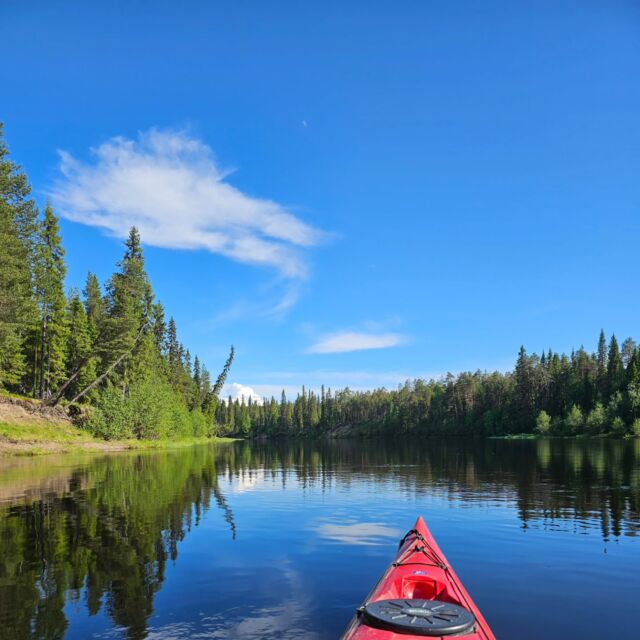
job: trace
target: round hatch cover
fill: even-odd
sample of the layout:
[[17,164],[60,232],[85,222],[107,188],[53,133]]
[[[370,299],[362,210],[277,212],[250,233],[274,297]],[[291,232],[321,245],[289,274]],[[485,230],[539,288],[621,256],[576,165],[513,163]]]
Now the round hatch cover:
[[368,625],[402,633],[409,633],[414,635],[435,636],[462,634],[472,630],[475,622],[475,617],[471,612],[457,605],[435,600],[409,599],[389,599],[368,603],[361,612],[365,621]]

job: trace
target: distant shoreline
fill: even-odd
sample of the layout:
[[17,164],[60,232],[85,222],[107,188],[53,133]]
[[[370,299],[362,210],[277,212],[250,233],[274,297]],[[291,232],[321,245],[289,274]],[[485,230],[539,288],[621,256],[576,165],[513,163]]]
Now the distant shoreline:
[[[0,456],[30,456],[82,452],[95,452],[99,453],[150,450],[172,449],[213,443],[232,442],[243,438],[240,434],[227,437],[192,436],[178,439],[119,439],[105,440],[97,437],[76,425],[64,407],[47,408],[39,401],[17,396],[0,395]],[[370,432],[364,425],[356,426],[344,425],[338,429],[314,435],[306,434],[293,435],[289,433],[267,435],[263,434],[248,439],[257,441],[272,442],[280,440],[368,440],[389,438],[390,434]],[[474,438],[501,440],[540,440],[544,439],[585,440],[622,439],[618,434],[595,434],[555,435],[528,433],[488,436],[478,434],[456,435],[444,435],[417,433],[399,436],[426,440],[443,437]]]

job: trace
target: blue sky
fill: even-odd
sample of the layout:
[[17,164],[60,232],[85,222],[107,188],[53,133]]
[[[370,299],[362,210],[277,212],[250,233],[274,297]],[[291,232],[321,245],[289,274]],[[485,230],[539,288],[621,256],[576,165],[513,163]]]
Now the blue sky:
[[186,2],[3,2],[0,8],[0,114],[13,155],[28,171],[39,203],[50,194],[60,214],[69,264],[68,285],[81,285],[89,268],[106,280],[122,252],[120,236],[131,222],[140,224],[155,292],[176,319],[182,341],[216,373],[233,342],[238,355],[230,380],[264,394],[301,385],[363,388],[394,385],[410,376],[439,375],[449,370],[510,368],[521,343],[531,350],[593,347],[600,329],[640,338],[640,244],[640,8],[637,2],[363,2]]

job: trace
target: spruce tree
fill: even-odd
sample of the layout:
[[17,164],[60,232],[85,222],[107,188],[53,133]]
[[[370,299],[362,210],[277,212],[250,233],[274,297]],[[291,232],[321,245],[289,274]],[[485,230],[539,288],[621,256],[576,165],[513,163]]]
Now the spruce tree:
[[94,344],[104,327],[105,313],[105,302],[97,276],[91,272],[88,272],[85,287],[83,291],[85,310],[90,333]]
[[607,365],[607,393],[611,396],[619,390],[624,380],[624,367],[617,340],[614,333],[611,339],[609,347]]
[[212,388],[211,392],[214,396],[218,396],[221,392],[227,377],[235,356],[235,350],[233,345],[231,345],[229,355],[224,365],[222,370],[218,376],[215,383]]
[[158,302],[153,306],[152,312],[153,320],[153,332],[155,345],[158,352],[165,356],[167,348],[166,339],[167,329],[165,319],[165,312],[162,303]]
[[27,371],[26,341],[37,321],[37,317],[32,292],[35,238],[37,226],[37,210],[31,196],[31,190],[26,176],[19,166],[9,159],[9,151],[3,136],[3,126],[0,122],[0,343],[0,387],[7,387],[17,391],[25,387],[21,384]]
[[598,394],[600,398],[605,398],[607,394],[607,348],[606,337],[603,329],[602,328],[599,337],[596,357],[597,363],[597,378]]
[[124,391],[132,378],[141,378],[153,371],[153,367],[159,364],[153,359],[155,354],[152,346],[150,326],[153,302],[153,294],[145,268],[139,233],[133,226],[125,243],[125,253],[122,260],[118,263],[119,271],[114,274],[107,285],[105,332],[106,362],[114,362],[124,354],[130,354],[123,362],[118,375]]
[[3,254],[0,263],[0,387],[9,387],[17,390],[19,384],[26,372],[26,362],[24,353],[25,339],[30,324],[31,292],[31,275],[24,246],[17,233],[13,212],[4,200],[0,200],[0,245]]
[[284,388],[281,393],[280,408],[280,430],[283,434],[286,432],[289,426],[287,418],[287,414],[288,404]]
[[[92,337],[89,323],[84,306],[77,292],[72,292],[70,296],[67,310],[69,333],[66,358],[67,362],[67,378],[75,377],[65,391],[68,397],[72,398],[94,380],[96,376],[96,359],[93,353]],[[84,397],[85,401],[91,398]]]
[[39,316],[39,325],[37,329],[37,337],[34,341],[38,348],[33,353],[31,359],[35,380],[37,380],[37,395],[43,400],[64,381],[66,373],[67,332],[66,301],[64,287],[66,268],[58,219],[48,203],[39,229],[35,265],[35,293]]
[[192,383],[192,393],[190,401],[190,408],[200,408],[202,404],[202,372],[199,357],[196,355],[194,359]]
[[201,378],[202,376],[200,391],[201,403],[201,407],[206,416],[211,420],[213,419],[213,415],[217,404],[217,397],[215,400],[210,396],[211,386],[211,379],[210,374],[206,366],[202,365],[202,369]]
[[177,337],[177,329],[175,321],[172,316],[169,321],[166,338],[167,348],[167,354],[169,366],[174,384],[177,379],[180,361],[180,346]]

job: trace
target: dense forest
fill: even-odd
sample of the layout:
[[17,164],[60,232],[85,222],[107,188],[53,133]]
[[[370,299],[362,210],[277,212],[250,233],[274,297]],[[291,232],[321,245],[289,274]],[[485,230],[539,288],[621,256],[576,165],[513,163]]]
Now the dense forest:
[[294,402],[288,401],[283,391],[280,401],[272,398],[261,403],[231,399],[217,406],[216,417],[222,431],[252,435],[311,435],[324,433],[357,435],[411,434],[434,435],[501,435],[537,432],[550,435],[605,434],[640,436],[640,351],[633,339],[627,338],[620,346],[614,334],[608,342],[601,331],[596,353],[589,353],[582,347],[568,355],[551,352],[529,355],[521,348],[513,372],[467,372],[437,380],[412,380],[395,390],[380,389],[358,393],[347,389],[333,393],[323,387],[319,394],[302,388]]
[[97,435],[107,438],[152,438],[214,435],[217,398],[233,359],[233,347],[225,366],[213,385],[206,367],[180,343],[174,318],[166,320],[163,306],[155,297],[146,271],[139,233],[133,227],[126,241],[124,254],[114,273],[103,288],[94,273],[88,273],[83,291],[65,290],[66,264],[58,218],[49,203],[41,214],[32,197],[27,175],[11,160],[0,129],[0,328],[0,389],[36,398],[47,404],[68,403],[80,421]]
[[145,267],[140,236],[132,227],[122,257],[113,276],[102,287],[95,275],[89,272],[83,291],[65,290],[65,255],[57,217],[49,203],[40,214],[31,195],[27,176],[12,160],[0,131],[0,389],[37,398],[48,404],[65,403],[94,434],[107,438],[153,438],[226,434],[248,436],[284,436],[413,434],[500,435],[536,432],[554,435],[611,434],[640,436],[640,349],[630,337],[622,342],[601,332],[595,353],[589,353],[582,347],[568,355],[551,352],[529,355],[522,347],[513,371],[507,373],[475,371],[428,381],[412,380],[397,389],[360,392],[304,389],[293,400],[272,398],[259,402],[241,399],[217,401],[234,357],[234,348],[213,385],[208,369],[180,343],[174,319],[166,320],[163,305],[156,300]]

